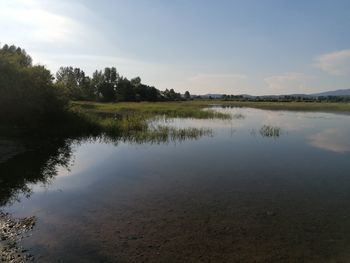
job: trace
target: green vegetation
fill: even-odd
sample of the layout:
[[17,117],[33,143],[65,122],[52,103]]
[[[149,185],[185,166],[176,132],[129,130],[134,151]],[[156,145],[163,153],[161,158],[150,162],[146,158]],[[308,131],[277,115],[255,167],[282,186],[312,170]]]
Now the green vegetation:
[[[150,127],[149,120],[158,115],[164,115],[168,117],[181,117],[204,118],[228,117],[211,111],[206,111],[193,107],[182,108],[178,105],[174,107],[159,106],[145,107],[135,104],[131,107],[124,104],[104,104],[100,103],[90,104],[68,103],[80,99],[108,102],[113,101],[177,101],[184,100],[181,95],[172,89],[161,92],[155,88],[142,84],[139,77],[129,80],[119,75],[115,68],[106,68],[102,71],[95,71],[92,78],[88,77],[80,68],[66,67],[61,67],[56,75],[56,80],[44,66],[33,66],[31,57],[20,47],[4,45],[0,50],[0,131],[4,134],[18,135],[59,136],[86,136],[104,134],[118,138],[126,138],[130,140],[153,141],[157,138],[164,141],[165,137],[172,139],[196,138],[210,132],[206,130],[196,129],[179,129],[163,127]],[[186,98],[190,100],[190,94],[186,91]]]
[[222,105],[226,106],[239,107],[246,107],[263,109],[274,110],[284,110],[305,111],[312,111],[335,112],[350,112],[350,103],[332,102],[268,102],[246,101],[221,101]]
[[0,50],[0,119],[1,123],[6,123],[26,125],[36,125],[40,122],[49,122],[52,120],[60,119],[65,112],[68,101],[63,94],[53,83],[53,79],[49,71],[42,66],[33,66],[31,57],[23,50],[19,47],[4,45]]
[[150,103],[145,102],[137,103],[130,102],[128,103],[107,103],[85,102],[71,102],[71,111],[73,112],[92,127],[96,127],[99,131],[112,136],[121,135],[131,141],[149,141],[153,142],[158,139],[164,141],[166,136],[172,140],[176,139],[181,141],[185,138],[193,139],[202,136],[211,134],[210,130],[190,128],[182,129],[176,129],[172,127],[160,126],[154,126],[150,125],[150,121],[155,119],[160,116],[167,118],[174,118],[178,117],[185,118],[192,118],[203,119],[214,118],[229,119],[230,115],[217,112],[210,110],[203,110],[203,106],[197,103],[183,102],[172,102]]
[[[153,130],[149,129],[149,121],[159,116],[167,118],[174,118],[178,117],[183,118],[210,119],[210,118],[229,119],[241,119],[245,117],[240,114],[233,116],[208,109],[205,109],[213,105],[213,100],[206,101],[204,100],[195,101],[169,102],[158,102],[154,103],[148,102],[142,102],[138,103],[132,102],[110,103],[84,102],[71,102],[71,110],[77,114],[79,114],[90,123],[109,134],[122,134],[128,138],[133,138],[137,141],[137,138],[152,138],[150,133],[157,134],[162,137],[166,130],[165,129]],[[350,112],[350,104],[344,103],[318,103],[286,102],[282,103],[262,102],[231,102],[215,100],[215,105],[219,105],[231,107],[249,107],[274,110],[292,110],[315,111],[344,112]],[[274,127],[265,126],[260,132],[266,136],[275,137],[280,135],[281,131]],[[167,130],[168,134],[182,134],[181,131],[177,133],[173,130]],[[197,130],[198,134],[208,134],[205,132]],[[185,134],[194,133],[186,130]],[[163,135],[159,135],[161,130]]]
[[140,77],[136,77],[130,80],[120,75],[117,71],[115,67],[107,67],[103,70],[96,70],[91,78],[85,75],[85,72],[79,68],[67,67],[61,67],[56,74],[56,84],[63,90],[65,90],[67,96],[72,100],[84,100],[108,102],[133,101],[179,101],[192,98],[187,90],[183,98],[180,93],[176,93],[173,89],[161,91],[152,86],[149,86],[142,83]]
[[227,101],[240,101],[247,102],[245,101],[254,102],[309,102],[350,102],[350,96],[344,95],[342,96],[326,95],[276,95],[258,96],[254,96],[232,95],[225,95],[225,94],[221,96],[221,99]]
[[131,133],[127,134],[124,133],[122,138],[119,139],[123,140],[127,140],[129,142],[135,142],[139,144],[144,142],[151,143],[167,143],[171,141],[175,142],[179,142],[187,140],[194,140],[204,136],[212,136],[212,129],[196,128],[177,128],[160,125],[155,127],[152,127],[142,132],[132,131]]
[[[108,108],[110,104],[69,104],[69,100],[85,99],[107,101],[134,101],[147,100],[151,101],[182,100],[181,95],[173,90],[168,90],[161,92],[153,87],[142,84],[141,79],[137,77],[129,81],[118,74],[115,68],[105,68],[104,72],[96,70],[92,78],[86,76],[84,72],[78,68],[68,67],[61,67],[57,73],[55,82],[49,70],[42,66],[33,66],[31,57],[20,47],[4,45],[0,50],[0,131],[4,134],[18,135],[59,136],[86,136],[104,134],[118,138],[127,138],[131,140],[155,141],[156,137],[164,142],[165,137],[172,139],[196,138],[210,132],[206,130],[196,129],[179,129],[163,127],[149,127],[149,119],[161,114],[173,117],[189,117],[198,118],[215,117],[221,115],[210,111],[206,112],[196,109],[182,109],[178,106],[172,109],[161,107],[136,111],[136,107],[126,108],[118,104],[119,112],[111,114]],[[104,108],[100,112],[92,108]],[[185,97],[190,98],[188,91]]]
[[146,119],[161,115],[163,115],[168,118],[174,118],[178,117],[183,118],[209,119],[212,118],[229,119],[230,115],[228,114],[217,112],[213,110],[202,110],[210,105],[210,102],[188,101],[186,102],[160,102],[154,103],[146,102],[136,103],[132,102],[126,103],[127,102],[117,103],[107,103],[85,102],[71,102],[71,108],[76,111],[82,110],[89,113],[114,113],[116,118],[120,118],[134,116],[142,116]]

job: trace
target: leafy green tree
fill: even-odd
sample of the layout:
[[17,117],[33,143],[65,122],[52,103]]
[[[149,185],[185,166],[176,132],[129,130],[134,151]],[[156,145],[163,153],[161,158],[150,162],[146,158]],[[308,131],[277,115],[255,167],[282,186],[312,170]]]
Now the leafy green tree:
[[173,101],[181,100],[182,98],[181,99],[181,94],[179,93],[177,93],[173,90],[175,89],[169,89],[171,90],[166,89],[166,90],[162,92],[162,95],[164,100]]
[[68,102],[61,91],[53,84],[53,78],[49,70],[42,66],[32,66],[32,60],[28,54],[22,49],[12,46],[5,45],[0,50],[0,121],[22,124],[28,123],[33,124],[39,121],[47,121],[56,119],[65,113],[65,108]]
[[120,77],[115,67],[110,68],[106,67],[103,72],[101,71],[96,70],[93,74],[93,76],[91,80],[91,85],[96,92],[96,93],[101,101],[109,102],[117,100],[116,99],[116,93],[117,85],[120,79]]
[[32,58],[27,54],[25,50],[20,48],[13,45],[9,46],[6,44],[1,48],[0,49],[0,55],[3,60],[7,60],[10,63],[15,64],[22,67],[28,67],[32,66]]
[[91,81],[89,77],[85,75],[85,72],[79,68],[67,67],[61,67],[56,74],[56,83],[65,89],[69,97],[73,100],[88,100],[94,98],[94,92],[91,86]]
[[191,95],[190,95],[189,91],[186,91],[184,95],[185,99],[189,100],[190,98],[191,100]]
[[141,85],[141,78],[140,77],[136,77],[130,80],[132,86],[137,87]]
[[121,78],[118,83],[116,91],[117,95],[117,100],[120,101],[134,101],[136,100],[136,96],[135,91],[132,84],[131,83],[127,78]]
[[114,86],[116,86],[120,78],[119,74],[116,69],[117,68],[113,67],[110,70],[110,82],[114,84]]

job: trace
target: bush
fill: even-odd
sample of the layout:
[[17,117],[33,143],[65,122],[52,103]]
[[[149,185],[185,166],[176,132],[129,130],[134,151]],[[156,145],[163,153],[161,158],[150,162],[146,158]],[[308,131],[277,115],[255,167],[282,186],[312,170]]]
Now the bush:
[[5,45],[0,50],[0,119],[2,123],[10,123],[23,124],[54,120],[64,115],[68,101],[58,87],[53,84],[53,78],[49,70],[42,66],[33,66],[29,55],[23,50],[14,46],[10,46]]

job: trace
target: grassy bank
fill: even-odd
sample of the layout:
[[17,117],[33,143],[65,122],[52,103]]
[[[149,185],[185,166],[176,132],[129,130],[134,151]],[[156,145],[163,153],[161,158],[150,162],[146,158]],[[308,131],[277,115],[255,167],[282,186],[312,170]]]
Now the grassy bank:
[[350,113],[350,103],[344,103],[322,102],[266,102],[244,101],[220,101],[220,104],[229,106],[242,107],[246,107],[262,109],[275,110],[282,110],[305,111],[311,111],[332,112],[346,112]]
[[213,118],[230,119],[229,115],[212,111],[203,111],[202,109],[213,105],[217,105],[239,107],[246,107],[263,109],[276,110],[314,111],[331,112],[350,112],[350,103],[315,102],[267,102],[245,101],[234,101],[212,100],[202,100],[198,101],[166,102],[149,103],[149,102],[133,103],[135,102],[109,103],[81,102],[72,102],[72,109],[92,113],[113,113],[118,115],[116,116],[135,115],[143,116],[147,118],[153,117],[159,115],[163,115],[170,118],[174,117],[189,118],[197,118],[204,119]]

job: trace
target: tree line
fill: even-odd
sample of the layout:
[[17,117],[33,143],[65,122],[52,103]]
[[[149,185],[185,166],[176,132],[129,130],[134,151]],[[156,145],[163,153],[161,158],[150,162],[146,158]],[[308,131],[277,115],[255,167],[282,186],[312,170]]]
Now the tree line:
[[136,77],[129,80],[118,73],[115,67],[107,67],[103,70],[96,70],[91,77],[87,76],[84,71],[79,68],[67,67],[61,67],[56,74],[56,83],[67,95],[71,100],[85,100],[109,102],[122,101],[178,101],[191,98],[188,91],[183,96],[172,89],[163,91],[158,90],[153,86],[149,86],[142,83],[140,77]]
[[189,91],[183,96],[172,89],[163,91],[158,90],[154,87],[143,84],[140,77],[136,77],[130,80],[120,75],[117,71],[115,67],[107,67],[103,70],[96,70],[91,77],[86,75],[84,71],[78,68],[68,67],[61,67],[54,77],[48,69],[41,65],[33,65],[32,58],[28,55],[24,49],[11,45],[11,46],[4,44],[0,49],[0,120],[18,123],[32,122],[34,120],[55,120],[66,112],[69,100],[85,100],[109,102],[130,101],[177,101],[191,98]]
[[350,102],[350,96],[309,96],[305,95],[305,96],[292,95],[270,96],[251,96],[249,97],[241,95],[229,95],[223,94],[225,95],[222,95],[221,99],[227,101],[243,101],[264,102]]

